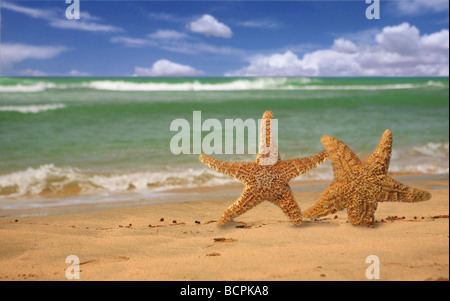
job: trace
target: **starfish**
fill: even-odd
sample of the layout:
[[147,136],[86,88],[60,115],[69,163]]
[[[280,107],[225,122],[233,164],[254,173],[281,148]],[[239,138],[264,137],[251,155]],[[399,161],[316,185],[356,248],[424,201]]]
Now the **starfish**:
[[219,160],[203,154],[198,158],[201,162],[216,171],[233,177],[245,184],[245,187],[240,197],[230,206],[226,210],[221,217],[218,223],[224,225],[246,212],[255,206],[266,200],[271,202],[281,208],[293,224],[300,225],[302,221],[301,211],[297,203],[294,199],[292,191],[289,185],[289,181],[298,176],[321,164],[328,158],[325,150],[313,156],[297,159],[286,160],[282,161],[279,156],[276,142],[270,126],[273,116],[272,111],[266,111],[263,116],[260,129],[260,138],[259,151],[256,159],[252,162],[236,162]]
[[334,179],[332,183],[313,206],[304,212],[304,216],[310,218],[315,218],[334,213],[347,208],[348,218],[349,222],[354,225],[373,225],[374,221],[374,214],[377,208],[378,202],[416,202],[429,200],[432,196],[429,192],[413,188],[399,182],[387,175],[390,162],[392,147],[392,134],[390,130],[386,130],[382,136],[377,147],[371,156],[362,162],[351,150],[348,146],[336,138],[324,135],[320,140],[328,152],[331,160],[334,174]]

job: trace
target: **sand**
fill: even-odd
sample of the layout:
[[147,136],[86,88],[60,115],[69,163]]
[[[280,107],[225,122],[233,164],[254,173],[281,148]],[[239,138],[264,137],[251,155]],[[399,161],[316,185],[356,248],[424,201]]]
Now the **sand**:
[[[264,202],[226,226],[218,226],[216,221],[239,194],[243,187],[239,184],[218,188],[206,188],[194,190],[194,200],[160,205],[105,209],[78,213],[31,217],[6,218],[0,219],[0,280],[66,280],[67,256],[76,255],[80,261],[80,280],[366,280],[366,269],[372,264],[365,261],[369,255],[377,255],[380,265],[380,280],[449,280],[449,194],[447,178],[408,177],[404,182],[432,193],[432,200],[413,204],[395,203],[380,203],[376,215],[377,221],[373,228],[348,225],[345,211],[315,221],[307,220],[300,226],[291,225],[280,209],[268,202]],[[293,186],[294,195],[303,211],[310,207],[318,198],[328,182],[296,182]]]

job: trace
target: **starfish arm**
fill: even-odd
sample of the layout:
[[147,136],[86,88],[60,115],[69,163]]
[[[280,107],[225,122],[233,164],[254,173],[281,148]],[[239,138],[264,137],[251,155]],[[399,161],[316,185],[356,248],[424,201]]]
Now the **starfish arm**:
[[343,179],[346,179],[353,169],[361,167],[363,165],[359,159],[348,146],[338,139],[330,136],[324,135],[321,139],[322,143],[328,152],[329,157],[332,161],[332,165],[335,179],[339,181]]
[[386,174],[389,167],[392,150],[392,146],[393,140],[391,131],[387,129],[383,134],[380,140],[378,145],[373,153],[370,157],[363,161],[363,164],[371,167],[371,169],[376,170],[376,174]]
[[328,154],[325,150],[315,155],[303,158],[293,159],[281,161],[281,166],[287,176],[289,180],[294,178],[318,166],[324,162],[328,159]]
[[289,186],[288,185],[289,188],[284,191],[281,196],[282,197],[271,201],[279,207],[280,207],[285,214],[285,215],[289,217],[290,221],[295,225],[299,225],[303,222],[302,221],[301,211],[296,201],[295,200],[291,190]]
[[273,165],[279,161],[280,161],[280,158],[276,141],[275,136],[272,131],[273,113],[270,111],[266,111],[263,116],[260,127],[260,137],[258,154],[255,161],[262,165]]
[[199,156],[199,160],[206,165],[212,169],[216,171],[227,175],[235,178],[243,182],[251,175],[253,168],[252,169],[253,162],[242,162],[226,161],[220,160],[203,154]]
[[342,185],[338,183],[334,182],[327,188],[317,202],[311,207],[303,213],[303,216],[310,218],[316,218],[328,215],[344,209],[347,207],[348,203],[347,199],[343,195],[344,190]]
[[357,226],[369,226],[374,224],[374,214],[377,208],[377,202],[370,191],[369,192],[357,195],[353,195],[349,202],[347,213],[348,213],[348,220],[352,225]]
[[378,196],[377,201],[382,202],[415,202],[426,201],[432,198],[429,192],[411,187],[407,185],[401,183],[388,176],[386,176],[381,184],[381,190]]
[[257,195],[253,189],[249,188],[245,188],[243,192],[239,198],[232,205],[228,207],[219,220],[218,224],[223,225],[227,224],[234,219],[234,218],[243,214],[249,210],[263,201],[264,200],[258,199]]

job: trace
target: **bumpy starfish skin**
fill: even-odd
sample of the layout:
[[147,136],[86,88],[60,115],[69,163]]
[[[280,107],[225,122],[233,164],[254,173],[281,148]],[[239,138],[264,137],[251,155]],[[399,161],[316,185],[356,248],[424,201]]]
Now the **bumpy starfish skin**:
[[[233,177],[245,184],[245,189],[239,198],[227,209],[219,220],[219,224],[223,225],[228,223],[238,216],[246,212],[255,206],[266,200],[271,202],[280,207],[294,225],[300,225],[302,221],[301,211],[293,196],[291,189],[288,183],[294,178],[323,163],[327,158],[327,152],[323,151],[315,155],[304,158],[281,161],[273,135],[271,135],[270,125],[270,121],[273,117],[272,112],[268,111],[263,115],[263,120],[261,124],[260,141],[260,148],[256,159],[252,162],[235,162],[219,160],[206,155],[200,155],[199,160],[209,167],[219,172]],[[262,162],[266,159],[266,163]]]
[[429,200],[432,195],[428,192],[410,187],[399,182],[387,175],[390,161],[392,146],[392,134],[390,130],[386,130],[380,140],[379,144],[371,156],[362,162],[359,159],[343,142],[335,138],[328,136],[323,136],[321,140],[327,151],[332,162],[334,174],[334,179],[332,183],[313,206],[304,212],[304,217],[315,218],[334,213],[347,208],[349,222],[355,225],[372,225],[374,222],[374,214],[377,208],[378,202],[416,202]]

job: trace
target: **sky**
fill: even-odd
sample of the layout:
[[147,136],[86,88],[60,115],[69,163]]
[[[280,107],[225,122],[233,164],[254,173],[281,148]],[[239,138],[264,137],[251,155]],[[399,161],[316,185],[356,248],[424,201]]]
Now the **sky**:
[[[112,77],[132,76],[155,77],[178,76],[182,77],[195,76],[217,77],[230,76],[449,76],[449,0],[380,0],[379,18],[367,19],[366,10],[377,0],[317,1],[154,1],[150,0],[132,1],[79,0],[79,19],[67,19],[66,12],[74,0],[37,1],[33,0],[11,1],[0,0],[1,23],[0,52],[0,76],[91,76]],[[69,10],[69,16],[73,16],[74,10]]]

